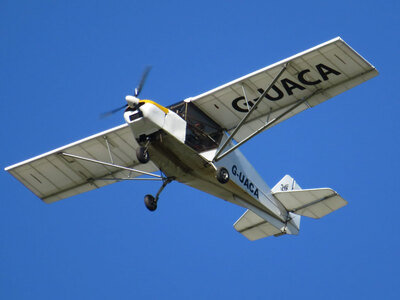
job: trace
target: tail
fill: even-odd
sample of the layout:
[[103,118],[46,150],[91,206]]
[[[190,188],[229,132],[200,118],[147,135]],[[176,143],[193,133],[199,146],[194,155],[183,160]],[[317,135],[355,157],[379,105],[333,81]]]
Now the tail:
[[272,193],[278,192],[281,191],[287,191],[298,190],[302,190],[300,186],[297,183],[291,176],[287,175],[286,175],[271,189]]
[[[285,175],[272,189],[271,191],[273,195],[277,192],[286,191],[298,191],[302,190],[301,188],[293,178],[289,175]],[[289,220],[288,224],[293,226],[298,229],[297,230],[296,234],[299,232],[300,228],[300,221],[301,217],[300,215],[289,212],[289,216],[290,222]],[[287,230],[284,232],[288,233]]]
[[279,228],[273,225],[258,213],[248,209],[237,221],[234,225],[234,228],[250,240],[255,240],[270,236],[279,236],[285,234],[298,234],[300,227],[300,220],[301,216],[305,216],[318,219],[346,205],[347,201],[343,199],[340,195],[333,190],[329,188],[311,189],[303,190],[291,176],[286,175],[272,188],[271,193],[285,208],[288,212],[288,222],[283,227]]

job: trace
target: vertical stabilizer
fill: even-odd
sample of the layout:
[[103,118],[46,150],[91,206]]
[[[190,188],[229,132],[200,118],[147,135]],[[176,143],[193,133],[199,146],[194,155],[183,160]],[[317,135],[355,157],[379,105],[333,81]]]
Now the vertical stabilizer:
[[[272,189],[271,191],[273,194],[277,192],[286,191],[302,190],[301,188],[294,179],[289,175],[285,175]],[[298,214],[289,213],[289,215],[291,219],[290,223],[294,226],[299,230],[300,228],[300,222],[301,216],[297,215]]]
[[301,190],[301,188],[293,178],[289,175],[285,175],[272,189],[272,193],[283,191]]

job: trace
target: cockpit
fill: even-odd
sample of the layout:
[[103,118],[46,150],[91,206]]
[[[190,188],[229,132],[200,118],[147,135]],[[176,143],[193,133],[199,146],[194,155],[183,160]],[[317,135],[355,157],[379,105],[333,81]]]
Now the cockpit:
[[186,144],[198,152],[203,152],[209,150],[214,149],[218,147],[221,141],[223,134],[223,129],[216,123],[211,119],[192,103],[183,101],[168,107],[171,111],[173,111],[181,117],[187,122],[185,144]]

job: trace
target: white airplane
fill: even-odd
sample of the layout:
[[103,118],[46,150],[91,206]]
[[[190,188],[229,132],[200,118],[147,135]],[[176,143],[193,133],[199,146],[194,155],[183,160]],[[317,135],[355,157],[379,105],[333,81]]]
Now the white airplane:
[[140,100],[138,97],[148,73],[147,68],[133,96],[127,95],[124,116],[125,124],[97,134],[14,165],[5,169],[47,204],[123,180],[157,180],[163,183],[155,197],[147,194],[143,200],[150,211],[155,211],[161,191],[171,182],[175,180],[248,209],[234,224],[235,229],[251,241],[273,235],[298,234],[301,216],[320,218],[346,205],[347,201],[330,188],[302,189],[291,176],[286,175],[271,189],[238,149],[241,145],[262,132],[302,111],[315,106],[379,74],[375,68],[338,37],[334,39],[197,96],[167,107],[162,106],[150,100]]

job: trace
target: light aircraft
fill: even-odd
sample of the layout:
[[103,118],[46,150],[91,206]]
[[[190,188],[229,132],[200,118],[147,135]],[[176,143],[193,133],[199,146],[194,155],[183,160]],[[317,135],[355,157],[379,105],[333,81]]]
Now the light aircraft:
[[165,108],[154,101],[138,99],[149,70],[145,71],[134,95],[125,96],[127,104],[111,113],[124,109],[124,124],[11,166],[5,169],[47,204],[123,180],[155,180],[163,183],[155,196],[146,195],[143,202],[150,211],[156,210],[160,193],[172,181],[177,181],[248,209],[234,224],[235,229],[251,241],[273,235],[298,234],[301,216],[320,218],[346,205],[347,201],[331,188],[302,189],[292,177],[285,175],[271,190],[238,148],[243,144],[267,129],[307,109],[315,106],[379,74],[375,68],[338,37],[329,41],[197,96],[189,98]]

